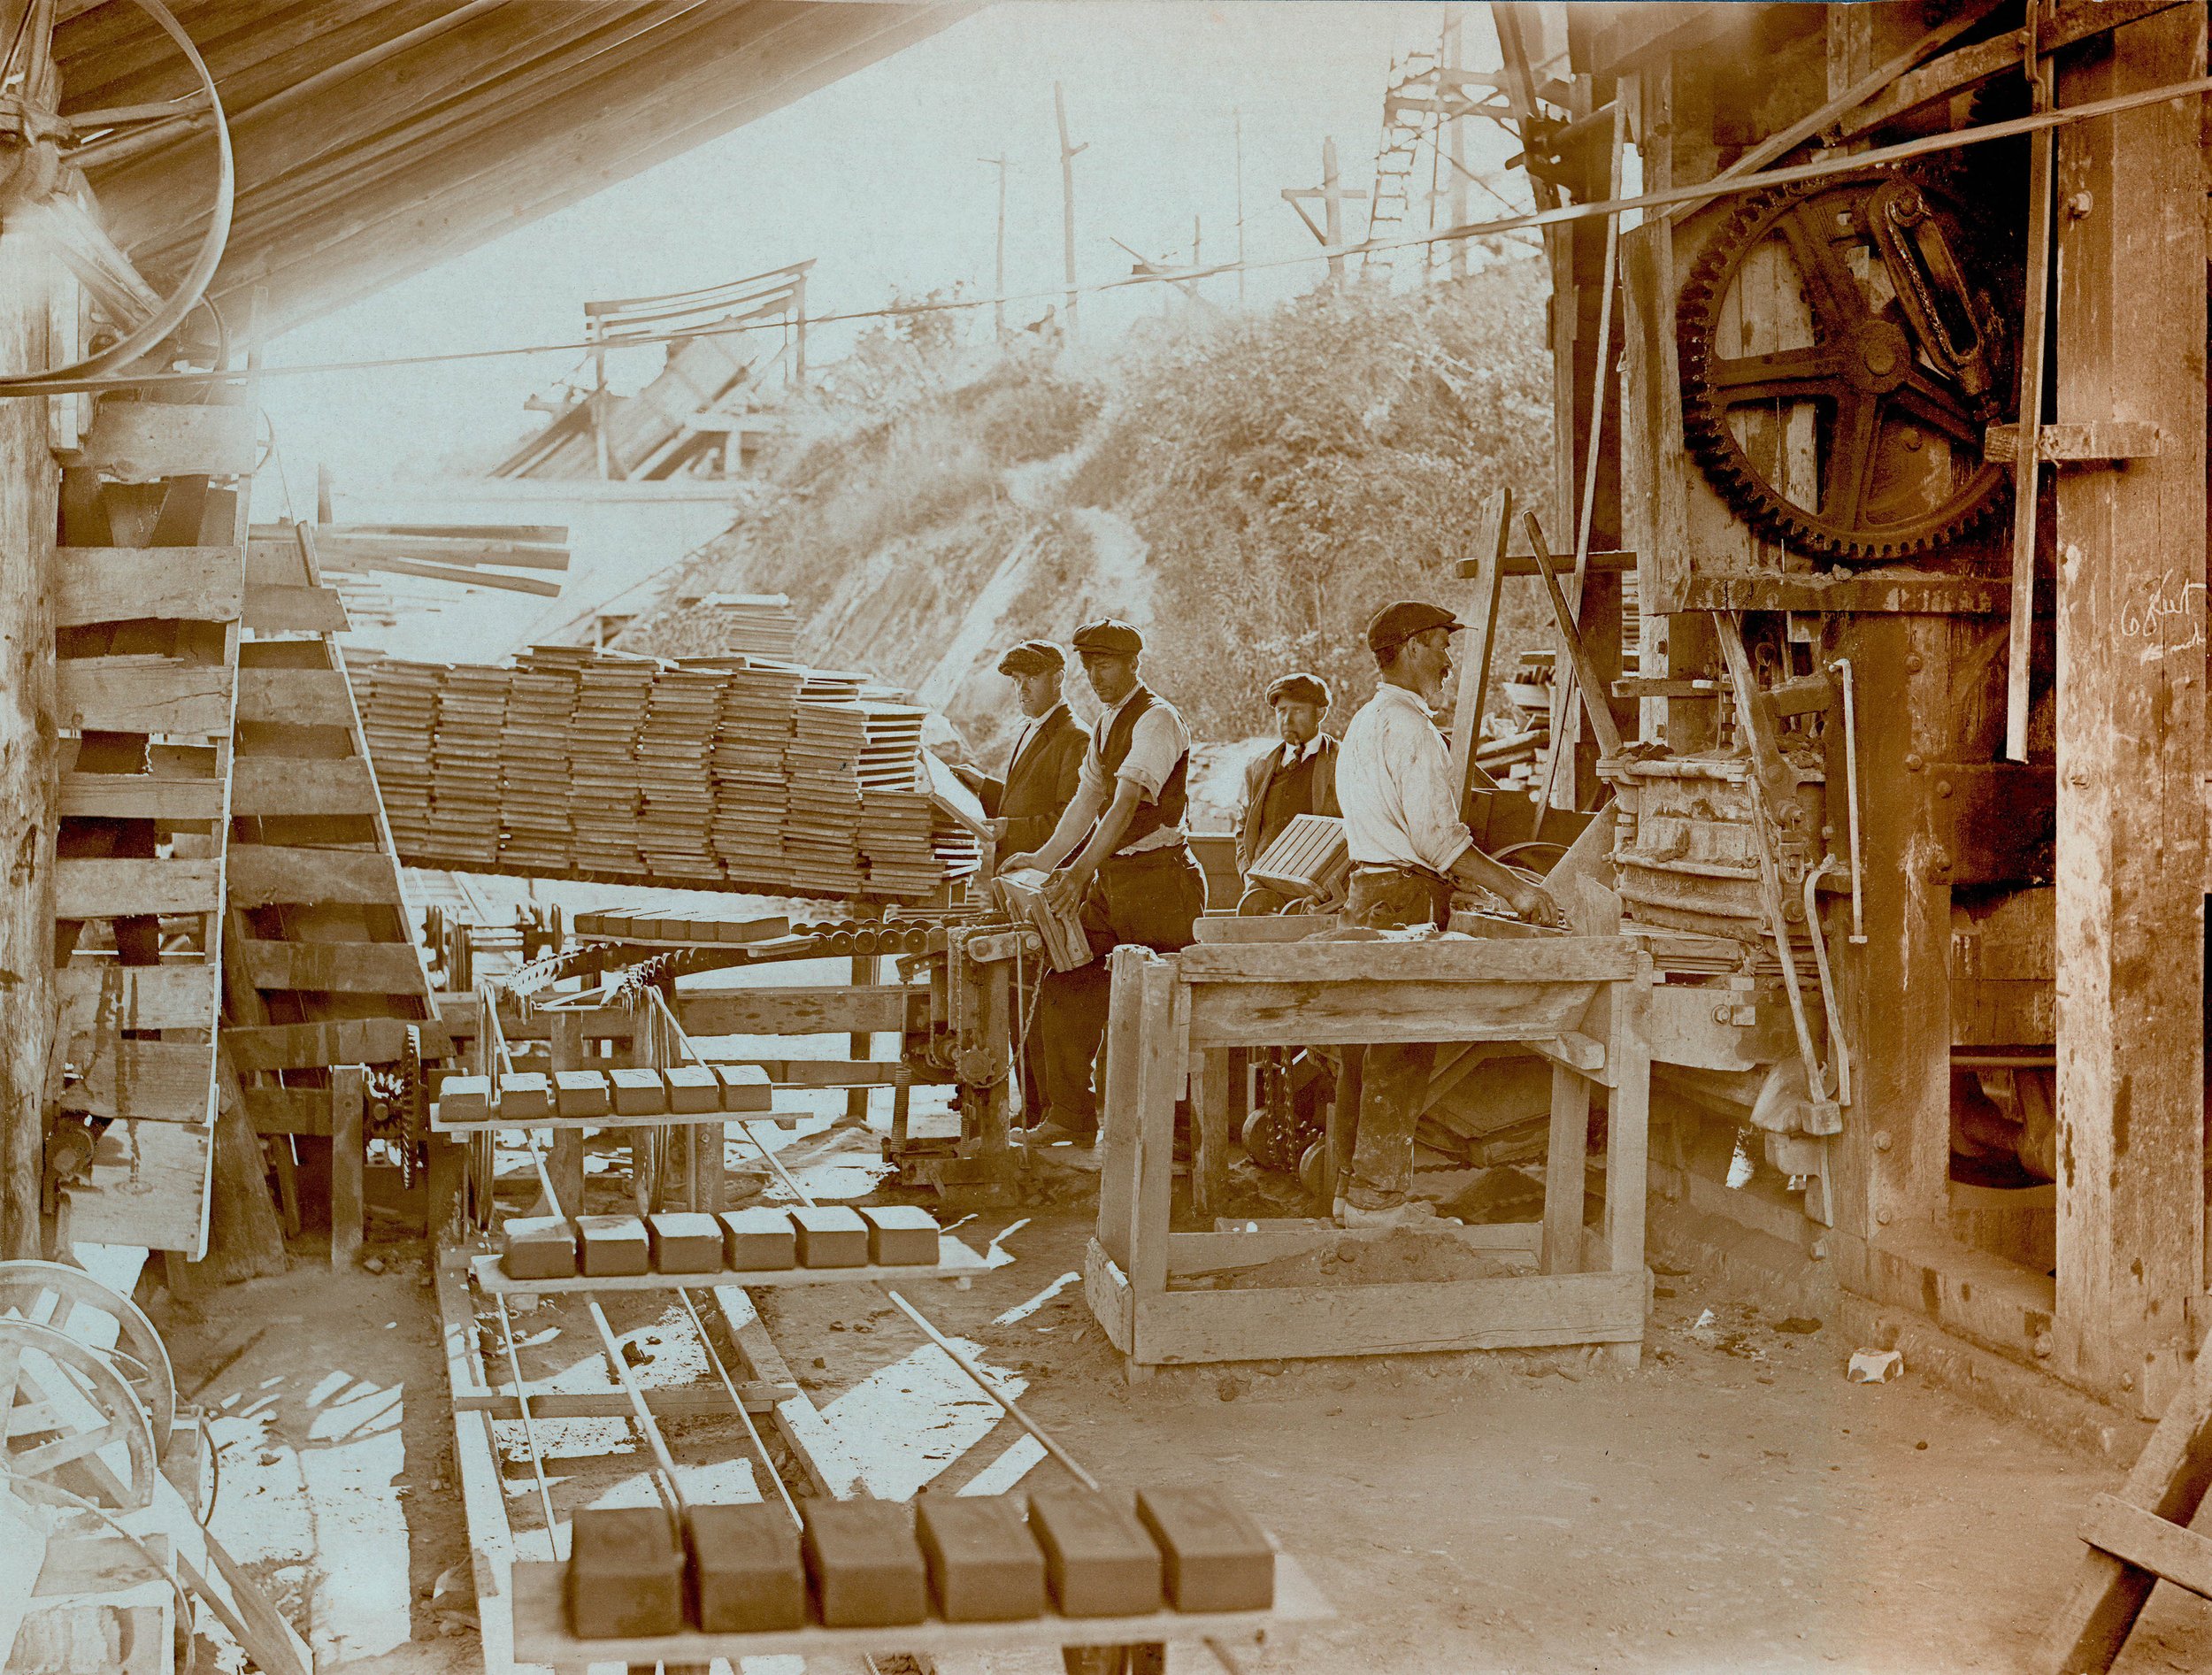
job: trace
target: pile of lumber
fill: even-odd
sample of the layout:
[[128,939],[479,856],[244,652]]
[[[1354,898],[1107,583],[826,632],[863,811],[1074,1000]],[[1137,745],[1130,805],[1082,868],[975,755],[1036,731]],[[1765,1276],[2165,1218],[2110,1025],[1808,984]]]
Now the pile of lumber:
[[[560,526],[321,523],[307,526],[319,567],[340,585],[349,587],[369,573],[554,597],[562,590],[557,573],[570,568],[569,530]],[[281,526],[256,525],[251,533],[256,541],[287,535]]]
[[401,856],[411,865],[831,897],[921,898],[979,867],[976,842],[933,801],[923,759],[923,711],[867,695],[868,677],[741,655],[672,661],[570,647],[534,647],[511,665],[448,665],[387,658],[361,659],[355,671],[365,726]]

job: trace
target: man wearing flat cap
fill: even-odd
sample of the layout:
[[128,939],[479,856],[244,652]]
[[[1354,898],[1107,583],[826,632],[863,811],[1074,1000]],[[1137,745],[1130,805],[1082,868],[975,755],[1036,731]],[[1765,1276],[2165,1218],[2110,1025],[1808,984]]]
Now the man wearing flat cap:
[[[1274,711],[1279,743],[1247,765],[1243,803],[1236,823],[1239,873],[1248,875],[1254,863],[1300,813],[1335,816],[1340,812],[1336,794],[1337,741],[1321,731],[1333,697],[1326,682],[1311,673],[1294,672],[1279,678],[1267,688],[1266,697]],[[1281,913],[1292,899],[1272,887],[1251,881],[1248,877],[1238,912],[1246,916]]]
[[1046,896],[1060,910],[1079,910],[1095,957],[1075,971],[1050,972],[1041,983],[1031,1038],[1044,1097],[1044,1120],[1032,1128],[1031,1143],[1093,1143],[1099,1122],[1092,1075],[1107,1023],[1110,997],[1104,952],[1125,942],[1170,953],[1191,945],[1194,921],[1205,906],[1204,878],[1188,847],[1184,826],[1191,736],[1179,711],[1144,686],[1137,674],[1142,636],[1127,623],[1110,619],[1085,625],[1072,639],[1087,678],[1102,706],[1082,758],[1077,792],[1051,835],[1033,852],[1008,857],[1005,868],[1039,867],[1052,872]]
[[996,826],[998,849],[1002,854],[1033,851],[1048,838],[1077,790],[1081,756],[1089,740],[1062,696],[1065,657],[1056,644],[1030,640],[1010,649],[997,665],[999,672],[1010,678],[1025,723],[1017,737],[1002,779],[977,775],[969,782]]
[[[1539,883],[1476,849],[1462,817],[1462,790],[1450,773],[1450,753],[1434,716],[1452,670],[1449,635],[1461,626],[1448,611],[1425,603],[1403,602],[1386,606],[1371,622],[1367,637],[1382,674],[1378,689],[1347,727],[1339,752],[1337,782],[1352,869],[1346,917],[1374,930],[1447,925],[1454,886],[1483,890],[1503,899],[1520,918],[1546,926],[1561,922],[1560,910]],[[1371,1045],[1364,1053],[1355,1157],[1336,1209],[1347,1226],[1402,1226],[1434,1219],[1432,1205],[1411,1195],[1413,1137],[1435,1057],[1434,1043]]]

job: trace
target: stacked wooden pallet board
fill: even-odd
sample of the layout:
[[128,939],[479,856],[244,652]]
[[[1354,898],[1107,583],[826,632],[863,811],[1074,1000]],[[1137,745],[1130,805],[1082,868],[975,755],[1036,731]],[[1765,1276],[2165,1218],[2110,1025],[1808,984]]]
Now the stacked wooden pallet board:
[[841,898],[921,899],[977,871],[980,856],[972,834],[942,808],[926,768],[923,711],[871,695],[866,676],[736,655],[671,661],[565,647],[534,647],[511,665],[436,665],[381,657],[363,666],[360,686],[366,737],[382,768],[395,840],[410,865]]
[[243,486],[256,454],[251,408],[118,401],[101,403],[80,455],[65,465],[55,590],[59,715],[65,765],[58,802],[56,875],[58,1032],[66,1067],[61,1106],[97,1132],[90,1168],[68,1194],[71,1238],[204,1254],[212,1172],[219,975],[224,953],[224,834],[229,818],[242,617],[293,607],[252,586],[244,557]]
[[332,1065],[397,1064],[442,1046],[428,978],[411,932],[396,853],[344,663],[332,636],[343,619],[320,572],[311,527],[295,524],[254,540],[248,549],[249,578],[325,602],[313,624],[304,613],[254,634],[242,650],[236,780],[229,832],[224,1046],[257,1128],[264,1133],[332,1133]]

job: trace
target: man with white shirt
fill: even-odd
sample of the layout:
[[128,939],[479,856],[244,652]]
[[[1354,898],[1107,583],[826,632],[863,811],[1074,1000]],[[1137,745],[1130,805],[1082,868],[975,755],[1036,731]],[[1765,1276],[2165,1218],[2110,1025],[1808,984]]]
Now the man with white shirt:
[[[1367,636],[1382,673],[1379,688],[1348,726],[1338,755],[1337,785],[1352,868],[1346,916],[1354,924],[1374,929],[1447,925],[1454,886],[1485,890],[1505,900],[1522,918],[1549,926],[1562,921],[1558,907],[1541,886],[1476,849],[1462,816],[1462,788],[1452,780],[1449,749],[1434,718],[1452,668],[1448,636],[1460,626],[1448,611],[1427,603],[1401,601],[1377,614]],[[1356,1153],[1336,1211],[1347,1226],[1402,1226],[1435,1218],[1432,1204],[1411,1196],[1413,1136],[1436,1054],[1434,1043],[1371,1045],[1364,1052]]]
[[1301,672],[1284,675],[1268,686],[1266,698],[1275,711],[1279,744],[1253,759],[1245,771],[1244,802],[1236,823],[1238,870],[1248,879],[1237,911],[1247,916],[1279,913],[1289,906],[1291,899],[1271,887],[1249,881],[1249,867],[1300,813],[1334,816],[1340,812],[1335,786],[1337,741],[1322,732],[1322,723],[1333,700],[1327,683],[1314,674]]
[[1003,868],[1041,867],[1053,873],[1044,893],[1055,908],[1079,910],[1094,957],[1076,971],[1050,972],[1041,984],[1029,1038],[1045,1101],[1044,1121],[1031,1129],[1031,1143],[1093,1143],[1099,1120],[1092,1075],[1110,1012],[1110,980],[1103,956],[1124,942],[1171,953],[1191,945],[1194,919],[1205,910],[1205,879],[1188,847],[1184,826],[1191,735],[1178,711],[1143,685],[1136,673],[1143,639],[1131,625],[1110,619],[1083,626],[1071,642],[1102,708],[1082,759],[1076,794],[1050,837],[1033,852],[1007,857]]

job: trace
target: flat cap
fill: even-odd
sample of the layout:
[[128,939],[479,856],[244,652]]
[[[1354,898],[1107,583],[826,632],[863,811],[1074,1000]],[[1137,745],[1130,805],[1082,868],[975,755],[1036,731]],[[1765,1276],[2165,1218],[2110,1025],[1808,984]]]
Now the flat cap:
[[1090,653],[1118,657],[1134,657],[1142,651],[1144,642],[1138,630],[1125,621],[1109,618],[1083,625],[1073,636],[1071,642],[1078,653]]
[[1008,675],[1030,675],[1051,672],[1064,669],[1065,665],[1064,655],[1056,644],[1042,641],[1028,641],[1014,646],[1006,652],[997,665],[999,672]]
[[1269,704],[1285,701],[1310,703],[1325,711],[1332,703],[1332,694],[1326,681],[1310,672],[1298,672],[1281,676],[1269,685],[1265,695]]
[[1386,606],[1371,619],[1366,634],[1371,649],[1378,654],[1386,652],[1417,634],[1438,627],[1456,631],[1463,626],[1449,611],[1427,603],[1401,601]]

